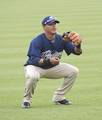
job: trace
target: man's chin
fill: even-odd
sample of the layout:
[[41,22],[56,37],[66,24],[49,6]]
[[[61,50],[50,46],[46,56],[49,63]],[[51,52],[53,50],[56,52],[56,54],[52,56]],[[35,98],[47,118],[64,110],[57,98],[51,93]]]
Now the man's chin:
[[51,32],[52,35],[55,35],[56,34],[56,30],[55,32]]

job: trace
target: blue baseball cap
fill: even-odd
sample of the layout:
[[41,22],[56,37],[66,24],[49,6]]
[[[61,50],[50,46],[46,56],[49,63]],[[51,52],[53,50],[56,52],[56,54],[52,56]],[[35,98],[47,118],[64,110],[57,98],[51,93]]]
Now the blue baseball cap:
[[49,16],[45,17],[42,21],[42,25],[49,25],[53,23],[60,23],[60,21],[58,21],[55,17],[51,16]]

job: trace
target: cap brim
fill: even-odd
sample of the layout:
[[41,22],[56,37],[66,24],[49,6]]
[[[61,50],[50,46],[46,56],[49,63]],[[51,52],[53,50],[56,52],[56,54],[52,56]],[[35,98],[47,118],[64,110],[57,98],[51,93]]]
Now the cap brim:
[[49,25],[55,23],[60,23],[60,21],[56,20],[52,20],[54,21],[51,21],[45,25]]
[[56,23],[60,23],[61,22],[57,20],[53,21]]

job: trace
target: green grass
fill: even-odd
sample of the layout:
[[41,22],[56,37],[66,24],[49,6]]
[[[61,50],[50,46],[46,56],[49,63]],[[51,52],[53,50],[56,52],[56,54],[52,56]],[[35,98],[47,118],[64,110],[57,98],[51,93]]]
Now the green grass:
[[[0,120],[101,120],[102,118],[102,58],[102,1],[100,0],[54,0],[50,1],[44,0],[0,0]],[[63,55],[62,61],[72,64],[76,66],[80,69],[80,74],[73,88],[70,92],[66,97],[71,99],[73,101],[73,105],[69,106],[61,106],[53,105],[51,101],[52,96],[54,91],[62,80],[52,80],[42,79],[39,81],[35,96],[33,96],[33,101],[31,109],[27,110],[22,109],[20,105],[22,100],[24,85],[24,80],[23,65],[27,58],[26,56],[27,50],[29,43],[33,37],[42,32],[42,30],[40,22],[42,18],[47,15],[53,15],[57,17],[62,22],[58,26],[59,32],[64,33],[62,32],[71,30],[76,31],[82,35],[83,39],[83,55],[77,56],[72,55],[68,57],[64,54]]]

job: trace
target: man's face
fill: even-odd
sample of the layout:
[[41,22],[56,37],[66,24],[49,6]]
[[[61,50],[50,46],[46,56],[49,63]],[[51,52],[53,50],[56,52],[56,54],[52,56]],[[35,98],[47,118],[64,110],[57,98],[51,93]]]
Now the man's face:
[[57,30],[56,25],[56,23],[54,23],[47,25],[43,26],[44,31],[51,34],[55,34]]

